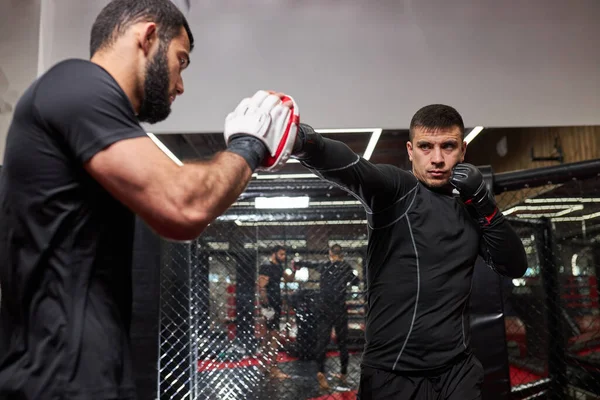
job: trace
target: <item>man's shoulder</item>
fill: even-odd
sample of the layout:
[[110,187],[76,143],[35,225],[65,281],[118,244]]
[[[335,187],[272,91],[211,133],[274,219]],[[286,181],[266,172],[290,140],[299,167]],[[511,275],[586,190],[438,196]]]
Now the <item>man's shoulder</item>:
[[114,78],[102,67],[89,61],[80,59],[69,59],[56,64],[40,77],[33,92],[33,102],[39,116],[45,120],[50,120],[57,124],[62,124],[72,120],[74,116],[83,119],[93,116],[97,120],[104,118],[112,120],[118,115],[124,118],[133,118],[134,112],[126,95]]
[[66,59],[55,64],[51,67],[40,77],[40,81],[54,80],[59,79],[68,82],[82,82],[87,79],[95,77],[102,79],[109,79],[111,78],[107,71],[98,65],[90,61],[82,59]]
[[404,169],[395,165],[387,164],[375,164],[381,171],[387,174],[397,177],[403,181],[407,182],[411,182],[416,184],[419,180],[413,175],[412,171]]
[[107,92],[111,92],[121,98],[121,90],[119,86],[112,76],[104,69],[100,66],[90,61],[81,59],[69,59],[57,63],[44,73],[39,79],[38,86],[38,90],[43,92],[44,96],[54,97],[58,101],[65,100],[69,100],[73,102],[88,101]]
[[269,261],[266,261],[261,264],[260,263],[259,270],[262,271],[270,271],[274,269],[277,266]]

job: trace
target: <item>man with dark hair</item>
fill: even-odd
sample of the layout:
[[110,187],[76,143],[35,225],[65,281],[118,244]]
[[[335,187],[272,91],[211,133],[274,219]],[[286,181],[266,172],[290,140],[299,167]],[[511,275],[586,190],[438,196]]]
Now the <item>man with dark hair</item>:
[[277,366],[277,356],[281,340],[279,332],[280,328],[280,321],[282,309],[281,282],[282,278],[287,282],[292,282],[295,278],[295,269],[291,273],[285,272],[286,254],[286,248],[280,245],[275,245],[268,260],[260,266],[258,282],[260,307],[261,313],[264,320],[267,333],[264,339],[262,354],[269,370],[270,375],[277,379],[285,379],[289,377],[280,370]]
[[319,286],[319,298],[320,296],[318,315],[319,320],[318,329],[317,363],[318,367],[317,379],[321,389],[326,390],[330,388],[325,375],[325,365],[327,348],[331,340],[332,328],[335,332],[337,345],[340,353],[340,374],[333,374],[345,384],[349,360],[348,343],[348,314],[346,302],[347,298],[347,289],[349,285],[357,286],[360,282],[358,276],[354,275],[352,266],[344,260],[342,248],[339,244],[333,244],[328,251],[328,261],[315,263],[299,261],[295,263],[295,267],[305,267],[315,269],[320,273]]
[[158,234],[172,240],[193,240],[237,199],[257,168],[277,168],[282,160],[275,151],[286,137],[295,138],[295,131],[287,128],[296,108],[285,95],[261,91],[246,99],[225,120],[225,136],[228,147],[206,162],[183,164],[173,162],[142,129],[139,121],[158,122],[168,117],[175,97],[183,93],[182,71],[187,67],[194,42],[183,14],[168,0],[115,0],[105,7],[92,27],[91,61],[71,59],[58,63],[33,83],[17,104],[7,137],[6,150],[0,181],[0,283],[3,289],[0,310],[0,399],[134,399],[136,395],[132,377],[129,335],[132,306],[132,255],[136,213]]
[[464,140],[464,126],[460,114],[450,106],[432,104],[418,111],[411,122],[410,139],[406,145],[413,170],[408,172],[391,165],[373,164],[353,152],[344,143],[324,138],[307,125],[301,123],[294,153],[303,165],[319,176],[345,189],[361,201],[367,213],[369,236],[365,278],[367,290],[366,343],[362,361],[359,399],[479,399],[484,374],[482,366],[471,352],[468,311],[471,283],[475,261],[480,254],[488,265],[498,273],[513,278],[523,276],[527,267],[526,253],[520,239],[489,194],[480,170],[464,161],[467,144]]

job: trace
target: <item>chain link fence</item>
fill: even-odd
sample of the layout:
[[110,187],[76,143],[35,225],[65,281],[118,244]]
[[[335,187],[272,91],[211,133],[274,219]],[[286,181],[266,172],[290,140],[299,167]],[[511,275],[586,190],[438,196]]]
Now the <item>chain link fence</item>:
[[[344,194],[331,196],[332,187],[303,182],[272,185],[285,191],[263,192],[266,186],[256,189],[251,186],[243,198],[211,225],[197,241],[186,243],[163,242],[161,269],[159,399],[355,399],[360,373],[359,364],[364,343],[365,286],[364,277],[367,237],[365,214],[361,205]],[[539,395],[560,399],[588,399],[600,397],[600,313],[598,307],[597,269],[600,264],[600,184],[598,177],[587,174],[585,179],[565,179],[560,183],[541,185],[537,174],[511,187],[506,179],[495,186],[499,204],[520,235],[527,251],[529,267],[523,279],[502,279],[508,361],[513,399]],[[328,277],[346,288],[342,307],[334,306],[323,284],[331,270],[326,267],[332,264],[330,249],[338,244],[349,275]],[[308,208],[279,210],[255,208],[255,198],[264,195],[310,196]],[[286,253],[279,266],[271,262],[277,258],[276,246],[282,246]],[[275,283],[280,297],[273,295],[268,282]]]
[[[160,399],[300,399],[320,398],[334,392],[351,392],[357,389],[359,374],[359,361],[364,339],[364,304],[363,263],[366,255],[367,233],[363,208],[356,201],[328,202],[312,202],[307,211],[274,213],[270,210],[255,209],[253,201],[240,201],[210,226],[199,240],[189,243],[165,243],[161,280]],[[334,310],[321,286],[322,279],[340,283],[347,293]],[[261,297],[261,282],[266,277],[274,281],[280,294],[279,304],[266,304]],[[333,271],[329,251],[333,245],[341,248],[340,257],[347,273],[342,276],[323,276]],[[282,246],[286,254],[279,264],[271,263],[275,246]],[[274,269],[279,269],[285,274],[293,274],[293,279],[288,283],[283,276],[272,275]],[[319,376],[320,364],[323,376]]]
[[[529,267],[525,276],[519,279],[505,279],[504,295],[506,334],[513,391],[516,397],[538,393],[555,399],[600,399],[600,311],[598,307],[598,274],[600,266],[600,180],[597,174],[588,174],[587,179],[577,179],[577,173],[568,173],[565,167],[565,182],[505,192],[496,197],[519,233],[527,251]],[[551,176],[546,181],[554,181]]]

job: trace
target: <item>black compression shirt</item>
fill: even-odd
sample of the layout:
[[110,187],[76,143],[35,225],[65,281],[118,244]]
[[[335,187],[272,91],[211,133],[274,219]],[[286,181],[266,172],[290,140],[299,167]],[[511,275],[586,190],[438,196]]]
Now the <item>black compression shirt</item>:
[[359,281],[358,277],[354,275],[351,265],[344,261],[336,261],[334,262],[328,261],[324,263],[300,262],[296,263],[300,267],[304,266],[315,269],[320,273],[319,285],[320,289],[320,295],[326,303],[326,305],[345,305],[347,289],[348,284],[358,285]]
[[[367,213],[369,239],[366,267],[366,282],[367,290],[366,343],[363,359],[364,365],[379,369],[399,371],[424,371],[443,368],[464,352],[469,350],[469,302],[473,270],[478,254],[482,254],[488,263],[498,269],[505,268],[493,263],[494,259],[506,261],[510,256],[502,256],[498,243],[520,243],[519,239],[503,218],[494,229],[495,235],[484,233],[496,241],[482,240],[482,232],[476,220],[472,218],[467,207],[456,197],[447,192],[432,190],[417,180],[413,174],[390,165],[375,165],[358,156],[342,143],[326,139],[324,149],[302,162],[316,174],[350,192],[363,203]],[[515,251],[514,267],[519,271],[526,261],[524,252]]]
[[128,98],[113,78],[99,66],[83,60],[69,60],[58,64],[33,83],[18,102],[8,134],[5,158],[0,180],[0,281],[2,288],[0,319],[0,398],[39,399],[128,399],[134,397],[128,333],[131,316],[131,267],[135,215],[113,197],[86,172],[84,165],[95,154],[117,141],[146,135],[137,120]]

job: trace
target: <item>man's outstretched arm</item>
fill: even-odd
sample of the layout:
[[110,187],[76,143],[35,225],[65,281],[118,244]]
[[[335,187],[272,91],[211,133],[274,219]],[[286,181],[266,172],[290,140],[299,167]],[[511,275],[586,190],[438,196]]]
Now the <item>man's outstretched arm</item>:
[[116,198],[136,213],[154,230],[160,235],[173,240],[193,240],[216,218],[228,209],[245,189],[251,178],[252,172],[262,164],[270,149],[264,140],[276,147],[282,136],[284,121],[290,110],[282,95],[271,95],[265,92],[259,92],[252,98],[244,99],[226,121],[225,132],[229,134],[226,150],[217,154],[209,161],[188,163],[181,166],[175,164],[146,136],[116,142],[91,157],[84,164],[87,171]]
[[391,165],[376,165],[363,158],[351,150],[345,143],[323,137],[310,126],[305,124],[300,124],[295,148],[294,155],[302,164],[318,176],[337,185],[343,189],[352,193],[370,210],[384,207],[401,195],[408,189],[412,188],[416,182],[413,176],[409,173]]

